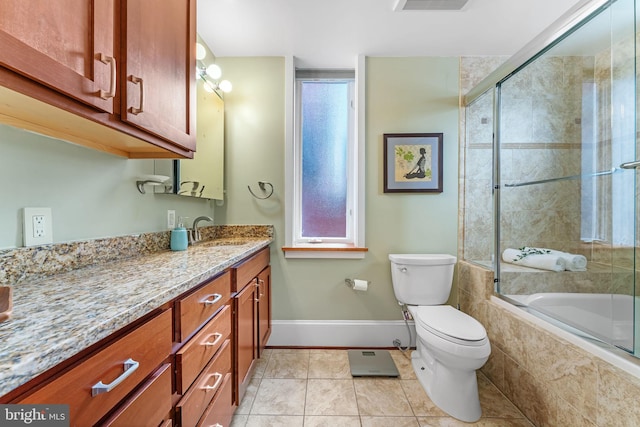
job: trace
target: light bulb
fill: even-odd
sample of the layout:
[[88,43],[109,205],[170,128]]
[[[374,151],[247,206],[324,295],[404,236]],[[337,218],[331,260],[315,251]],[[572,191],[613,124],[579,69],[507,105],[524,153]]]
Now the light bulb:
[[207,53],[205,48],[202,44],[198,43],[196,43],[196,59],[199,60],[203,60],[206,56]]
[[232,90],[232,83],[227,80],[222,80],[218,85],[219,89],[226,93],[231,92]]
[[216,80],[220,78],[222,74],[221,68],[218,65],[214,64],[210,64],[206,69],[206,71],[207,75]]

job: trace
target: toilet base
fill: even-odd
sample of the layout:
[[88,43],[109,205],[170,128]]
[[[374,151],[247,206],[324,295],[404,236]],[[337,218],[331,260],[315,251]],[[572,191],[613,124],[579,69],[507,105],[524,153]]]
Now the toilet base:
[[413,368],[420,383],[434,404],[451,416],[465,422],[474,422],[481,418],[481,409],[479,398],[476,371],[464,371],[447,368],[433,358],[428,362],[422,358],[419,351],[414,351],[411,356]]

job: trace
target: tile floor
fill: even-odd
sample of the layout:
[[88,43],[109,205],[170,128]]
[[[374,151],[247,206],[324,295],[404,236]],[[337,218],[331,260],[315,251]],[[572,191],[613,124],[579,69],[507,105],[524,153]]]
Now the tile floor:
[[483,416],[477,423],[465,423],[448,416],[433,404],[421,387],[413,372],[410,360],[398,350],[392,350],[391,354],[400,373],[400,378],[351,378],[347,350],[267,349],[262,358],[258,360],[254,375],[246,393],[234,416],[231,427],[420,427],[430,426],[451,427],[476,425],[485,427],[496,426],[529,427],[533,426],[523,416],[482,374],[478,374],[479,389]]

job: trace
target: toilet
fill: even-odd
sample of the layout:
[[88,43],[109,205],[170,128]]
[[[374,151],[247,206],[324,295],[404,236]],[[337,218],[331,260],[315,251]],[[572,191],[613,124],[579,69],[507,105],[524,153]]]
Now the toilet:
[[466,422],[474,422],[480,418],[481,412],[476,375],[476,371],[485,364],[491,352],[490,344],[484,327],[472,317],[446,304],[451,290],[454,269],[457,257],[446,254],[390,254],[393,287],[396,298],[399,303],[406,305],[415,322],[417,350],[411,356],[413,368],[420,383],[432,401],[441,409],[453,417]]

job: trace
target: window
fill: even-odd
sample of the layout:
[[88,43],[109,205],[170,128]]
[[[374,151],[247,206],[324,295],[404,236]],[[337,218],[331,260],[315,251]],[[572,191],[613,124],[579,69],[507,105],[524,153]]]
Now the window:
[[287,257],[363,258],[364,247],[362,168],[360,164],[363,154],[359,140],[358,111],[357,95],[359,91],[354,70],[294,70],[293,103],[290,114],[294,117],[290,140],[287,144],[288,157],[287,162],[287,231],[285,252]]

